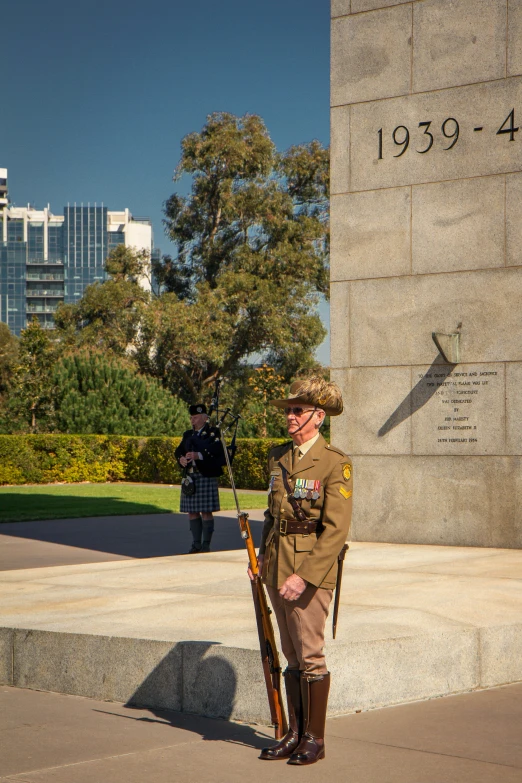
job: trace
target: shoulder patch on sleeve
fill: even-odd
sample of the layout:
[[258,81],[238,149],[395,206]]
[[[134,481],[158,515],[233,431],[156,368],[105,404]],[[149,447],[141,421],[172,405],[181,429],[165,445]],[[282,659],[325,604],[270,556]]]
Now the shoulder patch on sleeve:
[[348,482],[351,476],[351,466],[349,463],[345,463],[342,467],[343,478]]
[[346,500],[352,496],[352,492],[351,490],[347,490],[342,486],[340,486],[339,489],[340,492]]

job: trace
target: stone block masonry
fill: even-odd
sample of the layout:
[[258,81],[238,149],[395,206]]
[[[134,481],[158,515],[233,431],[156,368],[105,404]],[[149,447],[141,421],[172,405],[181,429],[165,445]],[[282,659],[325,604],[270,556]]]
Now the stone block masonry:
[[[354,534],[354,540],[453,545],[520,547],[522,543],[522,137],[522,0],[332,0],[331,127],[332,236],[331,241],[331,375],[343,388],[346,414],[332,423],[333,441],[354,457]],[[431,334],[459,334],[459,365],[440,353]]]

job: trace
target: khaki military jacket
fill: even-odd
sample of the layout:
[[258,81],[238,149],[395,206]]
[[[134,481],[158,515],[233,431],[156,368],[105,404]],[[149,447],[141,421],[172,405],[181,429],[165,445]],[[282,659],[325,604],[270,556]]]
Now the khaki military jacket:
[[[341,450],[327,444],[321,434],[318,439],[298,463],[292,473],[292,442],[273,448],[269,454],[270,485],[268,503],[259,554],[264,556],[263,579],[267,585],[280,588],[288,576],[295,573],[311,584],[324,588],[335,588],[338,555],[347,538],[350,529],[352,505],[352,463]],[[315,499],[298,499],[299,503],[308,518],[319,523],[316,532],[309,534],[284,534],[284,520],[294,520],[294,514],[283,480],[283,473],[286,469],[289,486],[293,492],[297,478],[320,482],[319,497]]]

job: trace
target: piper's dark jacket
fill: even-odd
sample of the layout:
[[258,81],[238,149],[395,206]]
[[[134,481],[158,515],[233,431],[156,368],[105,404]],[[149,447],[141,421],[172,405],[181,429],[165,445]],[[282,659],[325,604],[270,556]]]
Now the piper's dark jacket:
[[210,477],[216,477],[220,476],[222,472],[222,468],[225,463],[223,448],[220,438],[220,432],[218,428],[212,426],[207,422],[198,435],[193,429],[185,431],[181,442],[175,451],[175,456],[179,463],[180,457],[185,456],[188,452],[192,451],[201,453],[203,459],[195,461],[196,468],[203,476]]

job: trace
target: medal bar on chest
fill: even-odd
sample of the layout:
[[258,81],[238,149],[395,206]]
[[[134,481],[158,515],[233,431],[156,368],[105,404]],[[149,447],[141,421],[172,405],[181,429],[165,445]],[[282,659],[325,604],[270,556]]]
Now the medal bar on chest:
[[297,478],[295,482],[295,486],[293,494],[296,499],[318,500],[320,493],[321,482],[317,480]]

